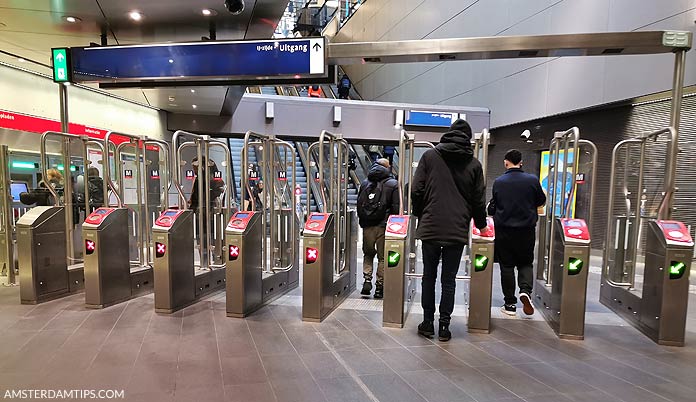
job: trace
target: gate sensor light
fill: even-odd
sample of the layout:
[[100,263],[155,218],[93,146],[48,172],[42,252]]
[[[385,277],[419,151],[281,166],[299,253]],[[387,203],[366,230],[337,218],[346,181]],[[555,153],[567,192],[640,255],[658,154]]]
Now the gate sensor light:
[[318,249],[310,247],[306,247],[306,262],[307,264],[311,264],[316,262],[318,258]]
[[678,261],[671,261],[671,262],[669,270],[669,275],[670,279],[680,279],[683,275],[685,271],[686,265],[684,262]]
[[230,245],[229,248],[229,259],[230,261],[234,261],[238,259],[240,252],[239,246],[234,245]]
[[90,240],[85,240],[85,253],[88,255],[90,255],[94,253],[96,248],[96,244],[94,241]]
[[475,272],[478,272],[483,271],[486,269],[489,259],[488,257],[484,255],[476,254],[474,257],[474,268]]
[[569,275],[576,275],[580,273],[582,269],[584,264],[583,260],[582,260],[578,258],[570,257],[568,263],[567,270],[568,268]]
[[400,258],[400,253],[393,251],[389,250],[387,260],[388,264],[388,267],[395,267],[399,264]]
[[156,258],[160,258],[164,256],[166,252],[166,245],[162,243],[156,242],[155,245],[156,245],[156,249],[155,252]]

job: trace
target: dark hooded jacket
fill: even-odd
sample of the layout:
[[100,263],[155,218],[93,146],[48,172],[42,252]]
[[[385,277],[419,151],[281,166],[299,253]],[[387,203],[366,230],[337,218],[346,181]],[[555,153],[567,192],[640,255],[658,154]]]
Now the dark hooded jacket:
[[382,192],[381,197],[386,206],[385,211],[385,215],[379,224],[360,222],[360,227],[370,227],[379,226],[386,227],[386,223],[389,215],[395,215],[400,214],[399,210],[400,206],[400,198],[397,180],[393,178],[389,169],[375,162],[368,173],[368,177],[361,183],[358,195],[358,200],[362,192],[367,190],[371,183],[377,183],[382,182]]
[[486,227],[485,188],[482,166],[474,157],[471,142],[472,130],[466,121],[459,119],[453,124],[448,132],[443,135],[435,150],[427,150],[421,158],[413,180],[412,193],[413,214],[419,218],[417,232],[417,237],[426,241],[433,241],[444,244],[464,243],[468,242],[469,224],[473,217],[476,228]]

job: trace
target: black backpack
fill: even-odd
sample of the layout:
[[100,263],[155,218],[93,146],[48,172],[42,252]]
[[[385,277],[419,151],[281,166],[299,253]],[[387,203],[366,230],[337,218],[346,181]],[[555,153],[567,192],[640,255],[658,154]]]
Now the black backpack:
[[360,193],[357,202],[357,209],[360,227],[370,227],[382,224],[386,215],[387,207],[383,199],[383,190],[384,180],[379,182],[370,182]]
[[350,81],[347,77],[342,79],[341,80],[341,87],[348,89],[350,89],[351,85]]

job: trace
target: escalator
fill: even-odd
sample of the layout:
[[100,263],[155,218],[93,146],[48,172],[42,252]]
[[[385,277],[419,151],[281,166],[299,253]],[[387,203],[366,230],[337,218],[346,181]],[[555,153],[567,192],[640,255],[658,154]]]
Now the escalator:
[[[241,195],[241,189],[240,184],[242,176],[242,150],[244,143],[244,139],[230,138],[228,142],[231,154],[233,172],[233,176],[235,180],[236,196],[238,202],[242,206],[241,200],[238,199]],[[250,164],[256,164],[257,162],[255,146],[250,149],[248,159]]]

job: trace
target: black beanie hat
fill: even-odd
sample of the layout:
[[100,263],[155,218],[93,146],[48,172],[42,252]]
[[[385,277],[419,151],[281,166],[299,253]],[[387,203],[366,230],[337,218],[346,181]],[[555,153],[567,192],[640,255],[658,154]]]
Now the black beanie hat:
[[472,136],[472,130],[469,124],[463,119],[457,119],[450,127],[451,132],[452,131],[459,131],[461,132],[470,139]]

